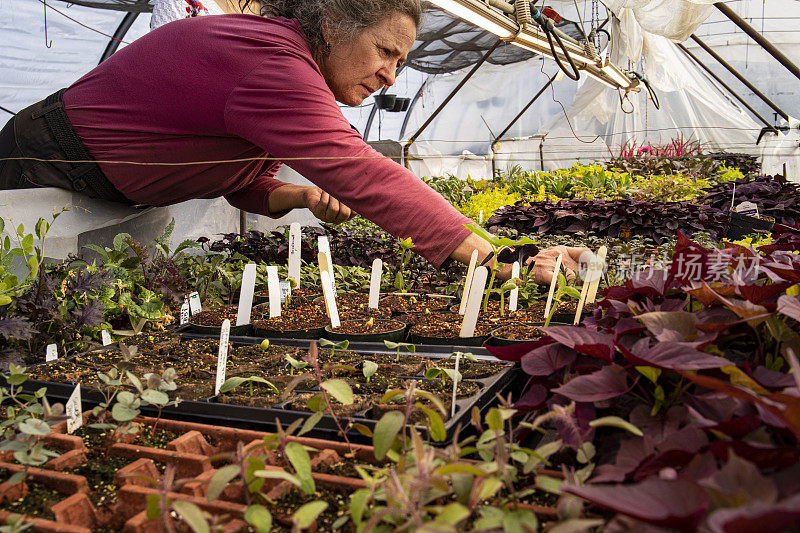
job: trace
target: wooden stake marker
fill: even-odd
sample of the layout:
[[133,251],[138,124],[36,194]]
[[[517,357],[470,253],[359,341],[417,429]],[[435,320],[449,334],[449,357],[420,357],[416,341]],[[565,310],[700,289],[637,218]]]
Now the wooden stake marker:
[[550,286],[548,296],[544,313],[544,321],[547,321],[547,317],[549,316],[553,298],[557,284],[563,257],[560,253],[557,258],[556,263],[554,269],[554,274]]
[[290,224],[289,236],[289,240],[288,244],[289,248],[288,263],[288,277],[295,280],[298,284],[299,288],[300,277],[301,255],[301,243],[302,229],[300,224],[296,222]]
[[[509,298],[509,311],[516,311],[518,307],[519,288],[517,287],[510,291]],[[520,265],[518,261],[515,261],[512,266],[512,279],[519,278],[520,274]]]
[[579,301],[574,318],[573,325],[578,325],[581,317],[583,308],[585,304],[590,282],[584,280]]
[[275,318],[281,316],[282,292],[281,290],[277,266],[267,266],[268,286],[269,306],[270,318]]
[[595,301],[600,282],[602,278],[603,271],[606,261],[607,251],[607,247],[604,245],[598,249],[596,261],[592,262],[595,264],[590,266],[590,272],[593,265],[595,270],[592,275],[592,279],[587,296],[586,303],[594,303]]
[[473,337],[480,309],[482,298],[488,275],[488,268],[481,266],[476,268],[469,291],[465,313],[460,332],[460,337]]
[[334,293],[333,292],[331,281],[327,271],[322,271],[320,273],[326,310],[330,319],[332,328],[337,328],[341,325],[340,321]]
[[226,378],[226,370],[228,355],[230,328],[231,327],[230,320],[226,319],[222,323],[219,343],[218,358],[216,374],[215,389],[215,395],[219,394],[219,391]]
[[382,273],[382,259],[376,258],[372,264],[368,302],[368,307],[374,309],[378,309],[380,293],[380,289]]
[[466,275],[463,289],[461,302],[459,308],[459,314],[464,315],[466,308],[468,296],[477,262],[478,254],[478,250],[473,250]]
[[237,316],[236,325],[250,324],[251,313],[256,277],[256,267],[255,263],[248,263],[244,268],[242,279]]

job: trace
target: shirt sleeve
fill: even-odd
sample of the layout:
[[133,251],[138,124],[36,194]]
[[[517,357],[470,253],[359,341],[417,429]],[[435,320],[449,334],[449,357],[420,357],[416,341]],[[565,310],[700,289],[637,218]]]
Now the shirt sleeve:
[[290,210],[286,210],[273,213],[269,211],[268,204],[269,195],[276,189],[286,184],[268,175],[261,175],[246,186],[232,193],[226,194],[224,197],[232,206],[248,212],[265,215],[274,218],[279,218],[287,214]]
[[288,49],[271,54],[243,79],[231,93],[226,104],[225,121],[230,131],[260,146],[336,198],[398,238],[411,237],[415,245],[414,250],[438,268],[470,232],[463,226],[470,221],[410,171],[369,147],[351,127],[343,115],[315,63],[300,51]]

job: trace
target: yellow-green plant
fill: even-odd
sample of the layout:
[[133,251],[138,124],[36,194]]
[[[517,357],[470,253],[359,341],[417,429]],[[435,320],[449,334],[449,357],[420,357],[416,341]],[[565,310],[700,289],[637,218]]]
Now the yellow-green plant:
[[483,220],[486,221],[492,216],[497,209],[508,205],[512,205],[516,202],[522,199],[522,195],[517,192],[513,192],[507,187],[502,188],[488,189],[473,195],[465,201],[456,206],[458,210],[475,221],[479,219],[481,211],[483,214]]

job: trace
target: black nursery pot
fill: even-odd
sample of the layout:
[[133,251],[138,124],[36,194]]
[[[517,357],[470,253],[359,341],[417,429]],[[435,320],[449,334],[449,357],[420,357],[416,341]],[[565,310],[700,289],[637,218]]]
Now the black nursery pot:
[[392,94],[378,94],[373,97],[378,108],[393,111],[397,99],[396,95]]
[[[396,322],[402,325],[402,327],[389,330],[384,332],[359,334],[337,332],[329,325],[324,328],[323,336],[327,339],[333,341],[337,341],[347,340],[351,342],[381,342],[385,340],[393,342],[401,342],[405,339],[407,327],[405,324],[396,320],[380,320],[375,320],[376,324]],[[342,325],[352,322],[362,322],[360,321],[343,321]]]
[[253,330],[255,336],[258,337],[280,339],[293,339],[316,340],[321,338],[325,332],[325,326],[312,328],[295,330],[277,330],[264,328],[254,327]]
[[470,337],[437,337],[414,334],[413,331],[409,336],[409,342],[412,344],[444,345],[477,347],[482,346],[485,341],[489,338],[489,335],[485,335]]
[[750,234],[760,231],[771,231],[774,225],[774,222],[742,214],[734,211],[730,211],[730,224],[725,237],[730,240],[736,240],[741,239]]
[[[486,342],[487,345],[492,346],[508,346],[536,341],[545,336],[546,336],[543,331],[538,338],[515,339],[503,336],[504,331],[510,327],[508,326],[503,326],[492,331],[490,337]],[[544,322],[534,322],[523,324],[532,328],[544,327]],[[553,320],[550,322],[549,326],[556,326],[571,325],[564,322],[557,322]]]
[[[221,332],[221,326],[208,326],[196,324],[190,321],[187,328],[189,332],[207,335],[214,335],[219,336]],[[237,326],[231,325],[230,330],[230,336],[248,336],[252,335],[253,329],[251,323]]]

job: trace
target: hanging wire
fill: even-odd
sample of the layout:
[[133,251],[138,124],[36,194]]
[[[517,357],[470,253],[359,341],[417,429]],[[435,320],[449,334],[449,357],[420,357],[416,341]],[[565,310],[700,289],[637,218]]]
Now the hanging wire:
[[[101,31],[85,24],[74,18],[66,14],[49,4],[47,4],[46,0],[37,0],[44,5],[45,13],[47,8],[52,10],[83,27],[99,34],[126,45],[130,43]],[[46,25],[45,30],[46,32]]]
[[48,35],[47,14],[47,10],[48,4],[47,6],[46,0],[41,0],[43,4],[44,24],[44,35],[45,45],[48,49],[52,47],[52,40],[48,40]]

